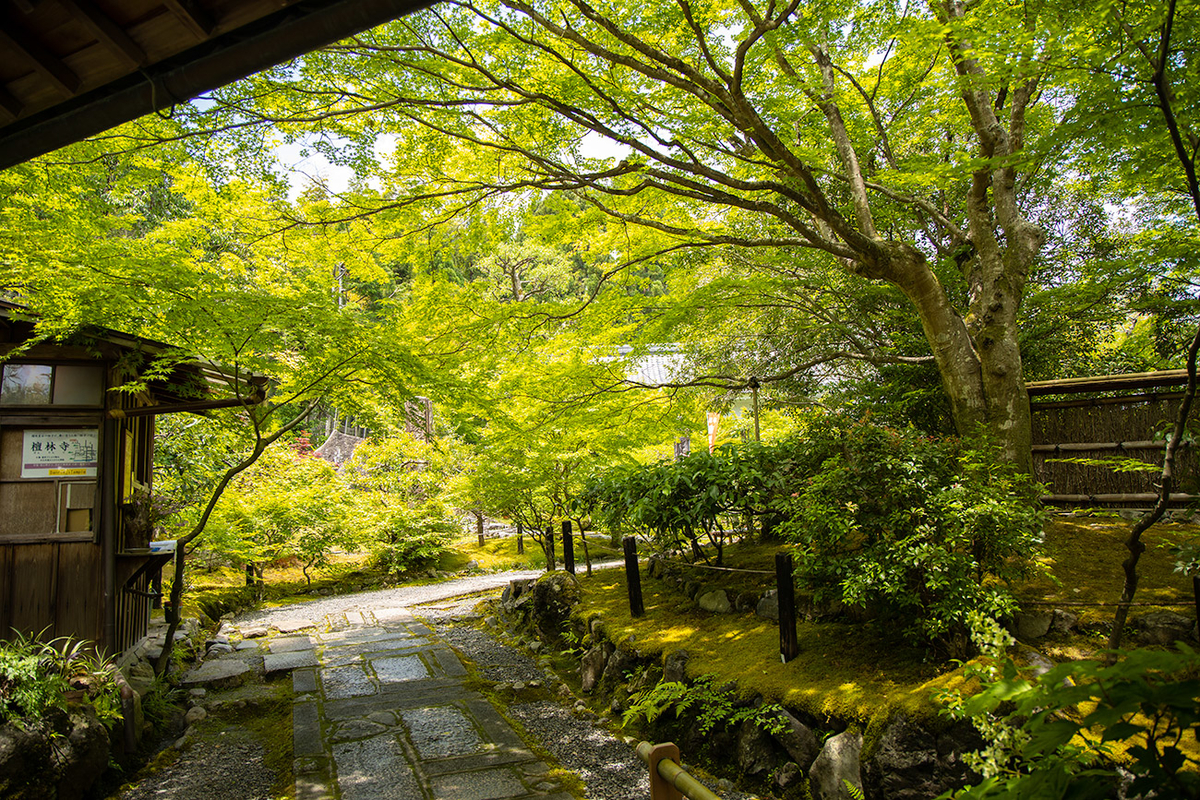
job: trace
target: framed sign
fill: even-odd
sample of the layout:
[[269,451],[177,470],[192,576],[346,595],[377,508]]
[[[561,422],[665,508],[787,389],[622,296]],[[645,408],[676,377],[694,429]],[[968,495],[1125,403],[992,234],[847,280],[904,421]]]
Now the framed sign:
[[21,469],[21,478],[72,478],[93,477],[97,475],[99,434],[98,429],[67,429],[63,430],[29,429],[24,430]]

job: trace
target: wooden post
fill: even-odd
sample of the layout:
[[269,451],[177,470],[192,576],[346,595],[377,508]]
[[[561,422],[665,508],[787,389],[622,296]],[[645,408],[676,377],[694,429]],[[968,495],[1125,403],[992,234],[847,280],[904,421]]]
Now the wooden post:
[[669,761],[677,764],[681,761],[679,748],[673,743],[668,742],[655,745],[644,743],[638,747],[638,753],[646,762],[649,768],[650,790],[650,800],[682,800],[683,796],[679,789],[662,775],[659,768],[660,762]]
[[631,614],[634,617],[644,616],[644,608],[638,564],[636,539],[632,536],[628,536],[623,539],[627,585]]
[[1193,576],[1192,580],[1196,613],[1197,623],[1200,627],[1200,576]]
[[517,524],[517,555],[524,555],[524,532],[523,523],[519,522]]
[[545,531],[547,566],[547,571],[553,571],[555,568],[555,553],[553,533],[554,533],[553,525],[549,524]]
[[780,645],[780,654],[785,663],[795,658],[799,653],[799,649],[796,622],[793,562],[791,553],[776,553],[776,567]]
[[575,571],[572,530],[572,522],[565,519],[562,523],[562,538],[564,567],[565,571],[573,575]]

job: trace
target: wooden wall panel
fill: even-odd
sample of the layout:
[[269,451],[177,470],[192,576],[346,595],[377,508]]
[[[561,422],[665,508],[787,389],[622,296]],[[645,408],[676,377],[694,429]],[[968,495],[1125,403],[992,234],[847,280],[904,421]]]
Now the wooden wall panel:
[[60,635],[68,634],[77,638],[86,639],[103,646],[104,629],[103,624],[103,575],[102,550],[97,544],[88,543],[66,543],[59,545],[58,570],[56,608],[56,629]]
[[[26,634],[37,634],[54,620],[52,597],[56,587],[57,577],[55,566],[58,545],[53,544],[37,545],[13,545],[9,572],[11,579],[12,616],[10,626]],[[46,635],[51,637],[59,635],[51,626]]]
[[15,548],[11,546],[0,545],[0,639],[8,638],[11,634],[11,625],[13,600],[12,593],[12,561]]

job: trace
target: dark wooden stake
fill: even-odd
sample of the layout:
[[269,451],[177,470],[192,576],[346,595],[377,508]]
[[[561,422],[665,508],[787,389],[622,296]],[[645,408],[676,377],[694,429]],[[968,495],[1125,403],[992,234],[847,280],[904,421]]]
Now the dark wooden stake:
[[792,555],[788,553],[776,553],[776,570],[778,593],[778,602],[780,649],[782,659],[785,663],[795,658],[799,653],[799,648],[796,622],[795,599],[793,576],[793,562]]
[[554,530],[552,525],[548,525],[545,531],[547,566],[547,571],[552,571],[556,568],[555,559],[554,537],[553,536]]
[[572,530],[572,525],[571,521],[567,520],[562,522],[562,537],[564,570],[573,575],[575,571]]
[[524,555],[524,531],[522,522],[517,522],[517,555]]
[[1192,580],[1193,586],[1194,597],[1196,608],[1197,625],[1200,626],[1200,576],[1193,576]]
[[644,615],[644,608],[638,564],[637,547],[636,539],[630,535],[623,539],[627,584],[631,613],[632,617],[639,617]]

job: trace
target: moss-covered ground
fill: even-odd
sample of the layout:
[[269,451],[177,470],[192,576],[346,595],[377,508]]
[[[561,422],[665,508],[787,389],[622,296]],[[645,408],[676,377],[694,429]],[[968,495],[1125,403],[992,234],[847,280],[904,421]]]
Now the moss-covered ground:
[[[688,671],[691,676],[713,675],[719,683],[736,681],[742,694],[758,694],[819,718],[868,726],[901,709],[936,724],[938,707],[932,698],[939,689],[965,688],[961,665],[904,641],[895,625],[881,623],[799,622],[800,656],[785,664],[780,661],[777,626],[750,613],[712,614],[702,612],[675,585],[642,576],[645,615],[637,619],[630,615],[624,571],[610,571],[582,579],[584,600],[577,614],[586,619],[600,615],[611,638],[646,653],[664,653],[685,648],[691,655]],[[1123,579],[1124,539],[1132,523],[1116,518],[1054,517],[1047,526],[1044,558],[1045,574],[1012,588],[1025,604],[1052,602],[1081,616],[1081,633],[1042,640],[1037,645],[1057,659],[1091,656],[1107,642],[1100,632],[1115,612],[1111,605],[1067,605],[1114,602],[1120,595]],[[1162,545],[1200,535],[1200,527],[1173,524],[1156,526],[1144,538],[1148,546],[1139,568],[1142,575],[1137,601],[1173,604],[1173,610],[1192,614],[1184,605],[1192,602],[1190,579],[1173,572],[1173,559]],[[696,569],[689,577],[707,587],[725,588],[730,594],[773,586],[775,576]],[[726,549],[726,566],[771,572],[779,545],[747,544]],[[1137,613],[1156,609],[1139,606]]]

